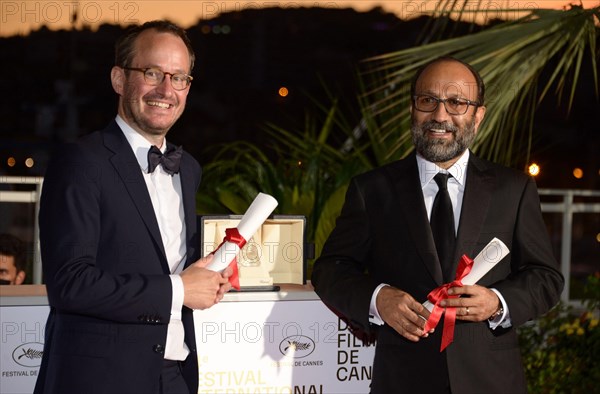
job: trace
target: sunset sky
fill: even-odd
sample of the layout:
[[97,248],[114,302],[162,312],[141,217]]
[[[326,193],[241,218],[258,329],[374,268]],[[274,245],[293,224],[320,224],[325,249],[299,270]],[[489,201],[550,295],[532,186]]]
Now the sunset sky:
[[[107,0],[85,1],[66,0],[50,1],[9,1],[1,0],[0,5],[0,36],[8,36],[18,34],[24,35],[45,25],[54,30],[69,28],[71,16],[77,10],[78,18],[75,24],[77,28],[87,25],[93,28],[103,23],[120,24],[140,23],[148,20],[167,18],[186,27],[196,24],[200,20],[211,19],[224,12],[231,12],[250,8],[273,7],[291,8],[302,7],[354,8],[362,12],[380,6],[387,11],[396,13],[400,18],[408,19],[432,12],[440,1],[422,0],[413,1],[403,0],[385,0],[381,1],[359,0],[261,0],[257,1],[241,0],[234,1],[226,0],[207,1],[189,0],[158,1],[154,0],[128,1]],[[575,1],[561,0],[467,0],[470,9],[480,4],[489,12],[488,18],[513,18],[519,15],[516,10],[522,8],[549,8],[562,9],[572,3],[580,4],[579,0]],[[582,0],[583,8],[591,8],[600,5],[600,0]]]

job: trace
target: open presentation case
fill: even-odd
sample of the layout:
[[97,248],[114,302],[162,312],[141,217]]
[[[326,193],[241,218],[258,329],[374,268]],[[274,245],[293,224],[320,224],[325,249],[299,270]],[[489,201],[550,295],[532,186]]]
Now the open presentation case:
[[[307,245],[305,240],[306,220],[305,216],[287,215],[274,215],[266,220],[253,236],[240,251],[237,258],[241,291],[273,291],[279,289],[278,284],[306,284],[307,258],[313,258],[314,252],[312,245]],[[200,217],[201,251],[202,256],[206,256],[215,250],[222,242],[226,234],[226,228],[236,228],[242,217],[241,215],[205,215]]]

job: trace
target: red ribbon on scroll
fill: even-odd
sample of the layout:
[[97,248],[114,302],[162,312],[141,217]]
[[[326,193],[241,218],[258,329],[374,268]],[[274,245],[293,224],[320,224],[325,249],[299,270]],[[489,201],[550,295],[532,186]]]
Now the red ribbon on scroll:
[[[223,241],[217,248],[218,249],[227,242],[235,243],[241,250],[247,241],[240,234],[237,228],[227,228],[225,231],[226,235]],[[239,277],[237,262],[237,258],[235,256],[228,266],[232,267],[233,273],[230,277],[229,281],[234,289],[240,290]]]
[[[434,306],[428,319],[425,325],[424,331],[427,332],[436,327],[444,310],[439,304],[442,300],[452,298],[458,298],[458,296],[448,294],[448,290],[452,287],[462,287],[461,281],[471,270],[474,261],[464,254],[460,259],[455,279],[454,281],[443,285],[433,290],[428,294],[427,298]],[[456,307],[445,308],[444,325],[440,352],[452,343],[454,335],[454,331],[456,316]]]

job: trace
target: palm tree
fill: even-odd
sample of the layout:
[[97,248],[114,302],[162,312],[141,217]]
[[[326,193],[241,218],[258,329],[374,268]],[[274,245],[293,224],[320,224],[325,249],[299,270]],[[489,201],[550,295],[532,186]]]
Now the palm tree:
[[317,115],[307,115],[303,131],[289,131],[270,123],[264,129],[272,137],[275,160],[266,155],[265,150],[243,140],[219,146],[214,160],[205,167],[205,174],[197,200],[198,211],[203,214],[229,212],[242,215],[259,191],[270,194],[279,202],[276,213],[307,216],[306,238],[320,247],[330,232],[344,200],[345,190],[351,177],[370,168],[370,164],[359,157],[357,149],[350,153],[329,142],[333,133],[349,135],[353,127],[342,117],[337,100],[328,107],[319,106]]

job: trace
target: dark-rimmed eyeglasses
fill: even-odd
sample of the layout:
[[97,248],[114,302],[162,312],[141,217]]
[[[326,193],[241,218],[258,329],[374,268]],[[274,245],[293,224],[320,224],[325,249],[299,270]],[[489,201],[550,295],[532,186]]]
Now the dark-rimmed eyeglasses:
[[147,84],[154,86],[158,86],[164,81],[165,75],[169,75],[172,87],[176,90],[183,90],[187,88],[191,83],[193,77],[187,74],[181,73],[171,73],[165,72],[157,68],[145,68],[125,67],[121,67],[125,70],[138,71],[143,73],[144,79]]
[[478,107],[479,103],[464,99],[456,98],[450,98],[442,99],[428,95],[415,95],[413,98],[414,105],[417,110],[423,112],[434,112],[438,107],[439,103],[443,103],[448,114],[453,115],[461,115],[465,114],[470,106]]

